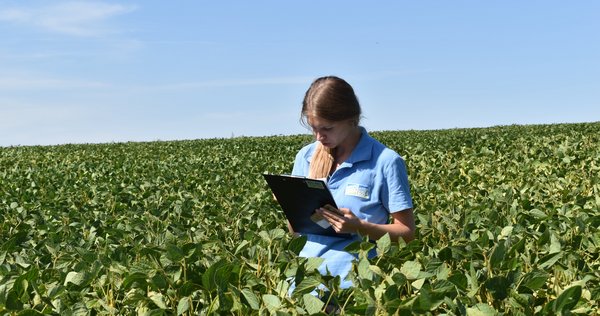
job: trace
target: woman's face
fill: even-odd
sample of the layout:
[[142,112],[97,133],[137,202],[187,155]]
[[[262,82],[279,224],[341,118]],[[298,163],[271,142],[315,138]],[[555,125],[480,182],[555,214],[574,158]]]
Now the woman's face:
[[321,142],[326,148],[335,148],[347,140],[348,136],[352,134],[356,127],[352,120],[336,121],[331,121],[313,116],[308,116],[307,121],[313,132],[317,141]]

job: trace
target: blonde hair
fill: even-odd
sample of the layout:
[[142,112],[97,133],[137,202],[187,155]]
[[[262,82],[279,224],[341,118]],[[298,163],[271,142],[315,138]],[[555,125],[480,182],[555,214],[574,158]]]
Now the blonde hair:
[[328,148],[324,146],[319,142],[317,142],[316,147],[311,160],[309,167],[309,171],[308,178],[319,179],[328,177],[332,168],[333,168],[334,158],[332,153],[332,149]]
[[[316,79],[311,85],[307,91],[304,98],[301,114],[301,121],[303,125],[308,126],[308,116],[318,117],[330,121],[342,121],[351,119],[358,126],[361,114],[361,108],[357,98],[351,85],[341,78],[333,76],[327,76]],[[329,175],[334,163],[333,149],[327,148],[318,141],[310,164],[308,178],[325,178]]]

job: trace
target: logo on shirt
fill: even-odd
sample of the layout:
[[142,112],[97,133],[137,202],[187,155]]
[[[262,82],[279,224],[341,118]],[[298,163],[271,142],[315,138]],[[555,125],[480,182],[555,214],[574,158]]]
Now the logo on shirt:
[[349,196],[353,196],[365,199],[369,199],[369,189],[367,186],[359,184],[348,184],[346,187],[345,191],[345,195]]

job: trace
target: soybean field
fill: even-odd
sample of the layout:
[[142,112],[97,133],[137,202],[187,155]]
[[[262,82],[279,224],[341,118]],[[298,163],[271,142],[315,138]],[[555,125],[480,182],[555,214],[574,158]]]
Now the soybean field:
[[[417,239],[411,242],[395,241],[386,236],[376,242],[355,243],[346,249],[358,255],[350,276],[355,287],[340,290],[339,277],[321,276],[316,270],[322,260],[297,256],[306,239],[288,234],[284,216],[263,179],[261,173],[290,173],[296,151],[313,140],[310,135],[48,146],[0,147],[0,315],[324,315],[327,304],[336,305],[340,315],[600,315],[600,122],[594,123],[514,126],[426,131],[372,131],[372,136],[404,156],[407,165],[417,221]],[[321,283],[330,290],[324,297],[310,294]],[[374,247],[379,255],[369,260],[365,255]],[[296,279],[296,289],[289,291],[291,279]]]

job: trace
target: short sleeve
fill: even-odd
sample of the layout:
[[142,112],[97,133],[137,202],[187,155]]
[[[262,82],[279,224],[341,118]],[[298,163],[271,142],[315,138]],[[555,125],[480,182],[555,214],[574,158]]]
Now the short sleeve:
[[409,181],[404,160],[399,156],[395,156],[384,169],[384,182],[383,187],[382,202],[385,208],[389,210],[390,213],[401,211],[406,209],[413,208],[412,198],[411,198]]
[[309,163],[307,159],[306,158],[307,153],[308,155],[309,147],[307,146],[303,148],[296,154],[296,155],[291,175],[298,176],[308,176]]

